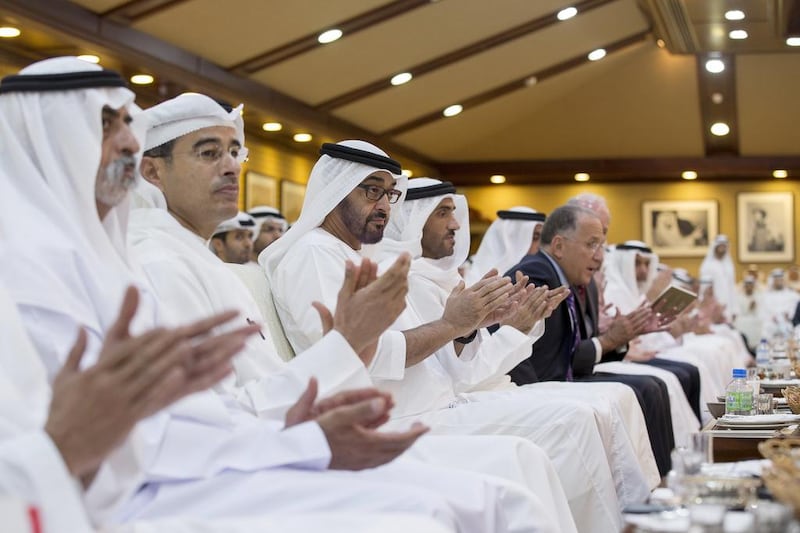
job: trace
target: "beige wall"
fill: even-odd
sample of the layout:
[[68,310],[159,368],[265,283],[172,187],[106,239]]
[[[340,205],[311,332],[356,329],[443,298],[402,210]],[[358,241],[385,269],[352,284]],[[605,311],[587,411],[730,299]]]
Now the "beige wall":
[[[540,211],[549,212],[577,193],[589,192],[601,195],[606,198],[612,214],[612,220],[608,237],[610,244],[632,239],[642,239],[642,202],[646,200],[717,200],[719,209],[719,231],[730,236],[732,254],[737,270],[737,278],[742,274],[743,266],[738,262],[736,219],[736,195],[740,192],[779,192],[792,191],[795,197],[794,218],[795,226],[799,219],[797,193],[800,189],[800,181],[766,179],[762,181],[742,182],[689,182],[638,184],[590,184],[522,186],[500,185],[459,188],[467,197],[471,207],[480,211],[483,216],[491,220],[495,219],[497,210],[520,205],[527,205]],[[698,272],[702,258],[671,258],[664,260],[674,267],[683,267],[693,274]],[[786,267],[788,263],[777,264],[764,263],[758,265],[763,274],[778,266]],[[795,231],[795,255],[800,247],[800,232]]]

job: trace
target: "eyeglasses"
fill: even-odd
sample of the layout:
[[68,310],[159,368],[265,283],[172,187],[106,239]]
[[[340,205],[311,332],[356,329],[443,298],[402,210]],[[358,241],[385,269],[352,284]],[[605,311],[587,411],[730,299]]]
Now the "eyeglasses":
[[402,195],[401,191],[394,189],[385,189],[379,186],[375,185],[360,184],[356,187],[363,189],[368,200],[376,202],[380,200],[386,194],[389,203],[392,204],[396,203]]
[[187,153],[207,164],[216,164],[223,158],[226,153],[239,163],[247,162],[249,151],[246,147],[241,147],[237,145],[233,145],[226,149],[219,144],[209,143],[204,143],[202,146]]
[[[591,240],[591,241],[583,243],[587,250],[591,252],[592,255],[596,254],[598,250],[603,248],[605,244],[605,240]],[[567,237],[563,237],[567,240],[577,241],[575,239]]]

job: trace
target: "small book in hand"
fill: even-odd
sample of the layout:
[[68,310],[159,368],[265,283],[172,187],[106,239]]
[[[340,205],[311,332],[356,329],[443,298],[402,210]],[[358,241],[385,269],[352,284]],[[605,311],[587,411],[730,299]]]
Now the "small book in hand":
[[694,302],[697,298],[696,294],[676,286],[670,286],[668,287],[656,298],[651,307],[654,312],[665,318],[673,319]]

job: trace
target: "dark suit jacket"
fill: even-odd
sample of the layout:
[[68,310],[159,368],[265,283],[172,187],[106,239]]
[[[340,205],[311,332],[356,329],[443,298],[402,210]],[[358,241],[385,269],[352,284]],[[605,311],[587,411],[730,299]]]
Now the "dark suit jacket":
[[[546,321],[544,335],[534,344],[531,357],[522,362],[509,373],[513,381],[518,384],[523,384],[541,381],[565,380],[567,367],[566,351],[571,348],[574,339],[568,305],[564,300]],[[522,261],[506,273],[513,281],[518,270],[529,277],[530,282],[538,286],[543,285],[553,288],[561,286],[556,270],[544,254],[540,253],[525,256]],[[572,370],[575,377],[592,374],[595,360],[595,349],[591,340],[582,336],[583,339],[572,357]]]
[[[581,329],[581,345],[599,333],[597,329],[599,310],[599,300],[598,289],[593,278],[585,288],[586,295],[585,302],[581,302],[581,300],[578,296],[578,290],[575,286],[571,288],[576,298],[576,306],[581,319],[579,320]],[[619,361],[623,359],[627,351],[627,345],[612,351],[606,352],[602,355],[601,362]],[[597,354],[593,350],[592,354]],[[594,350],[593,344],[591,349]]]

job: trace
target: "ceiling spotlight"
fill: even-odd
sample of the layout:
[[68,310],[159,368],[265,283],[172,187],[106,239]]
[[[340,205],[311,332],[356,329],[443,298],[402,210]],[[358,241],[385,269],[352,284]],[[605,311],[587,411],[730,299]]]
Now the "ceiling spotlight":
[[340,29],[332,29],[326,31],[322,33],[318,36],[318,42],[321,44],[327,44],[335,41],[342,37],[343,33]]
[[459,114],[463,111],[463,106],[458,104],[454,104],[444,109],[443,114],[446,117],[452,117]]
[[682,172],[681,177],[685,180],[695,180],[698,176],[697,172],[691,170],[687,170],[687,171]]
[[502,184],[506,182],[506,177],[503,175],[492,175],[490,178],[490,182],[494,184]]
[[599,48],[589,53],[587,57],[591,61],[596,61],[601,59],[605,57],[606,53],[605,49]]
[[410,81],[413,77],[412,73],[406,72],[398,74],[391,78],[390,83],[394,86],[398,86],[406,83]]
[[582,172],[580,173],[576,173],[574,176],[575,181],[580,182],[585,182],[589,181],[590,177],[591,176],[587,173]]
[[273,132],[281,131],[283,127],[281,123],[277,122],[267,122],[262,124],[262,128],[264,131]]
[[0,26],[0,38],[12,38],[17,37],[22,34],[18,28],[10,26]]
[[725,69],[725,63],[720,59],[709,59],[705,64],[705,69],[709,72],[715,74],[723,72]]
[[715,92],[711,94],[711,99],[713,103],[718,105],[722,103],[724,101],[724,97],[722,93],[719,92]]
[[558,20],[563,21],[567,20],[575,16],[578,12],[575,7],[567,7],[558,12],[557,17]]
[[666,44],[664,40],[659,38],[659,39],[656,40],[656,43],[659,48],[663,48],[667,45]]
[[741,10],[730,10],[725,12],[724,16],[726,20],[731,21],[737,21],[745,19],[745,13]]
[[730,127],[726,123],[722,122],[718,122],[711,125],[710,130],[713,135],[718,136],[723,136],[727,135],[730,131]]
[[788,177],[788,172],[785,170],[774,170],[772,173],[773,177],[777,179],[783,179]]
[[747,39],[748,35],[747,31],[739,29],[740,30],[733,30],[729,32],[729,37],[730,39],[739,40]]
[[407,169],[402,169],[401,174],[406,177],[409,178],[413,176],[413,172],[411,170]]
[[137,74],[132,76],[131,76],[130,80],[132,84],[139,85],[148,85],[154,83],[154,77],[148,74]]
[[312,135],[308,133],[298,133],[293,136],[293,140],[296,142],[304,143],[312,140]]
[[788,37],[786,40],[786,44],[789,46],[795,47],[800,46],[800,37],[795,36],[793,37]]
[[78,57],[76,58],[86,62],[94,64],[98,64],[100,60],[100,59],[97,55],[89,54],[84,54],[77,56]]
[[538,82],[538,78],[535,76],[531,76],[527,78],[526,78],[524,82],[524,83],[526,87],[530,87],[536,85]]

